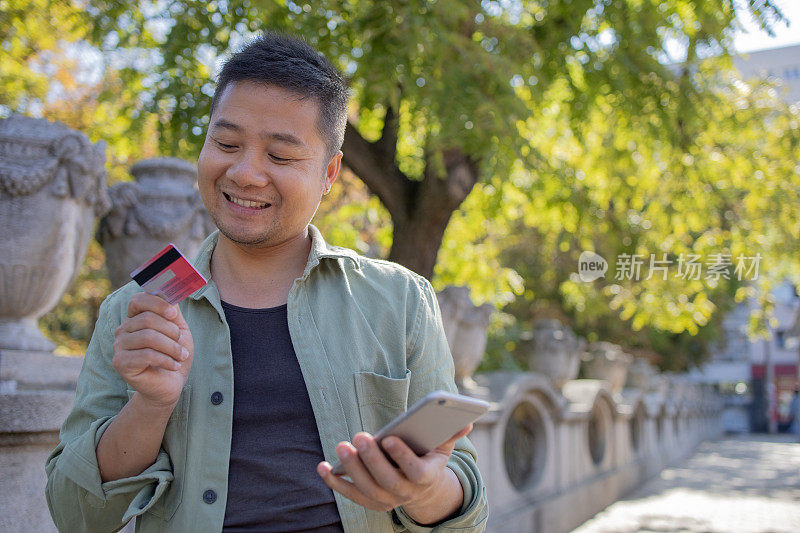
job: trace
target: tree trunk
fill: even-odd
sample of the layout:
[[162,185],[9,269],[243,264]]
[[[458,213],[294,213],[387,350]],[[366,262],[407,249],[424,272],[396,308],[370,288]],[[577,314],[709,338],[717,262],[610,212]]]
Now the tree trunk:
[[444,234],[452,214],[461,204],[479,179],[477,162],[457,148],[446,149],[441,153],[444,164],[445,176],[436,175],[430,154],[426,158],[426,166],[422,180],[411,180],[400,171],[395,162],[397,135],[397,118],[391,108],[388,108],[383,131],[380,140],[373,142],[366,141],[352,125],[348,124],[343,148],[344,162],[367,186],[380,200],[390,213],[393,223],[393,243],[388,259],[403,265],[428,279],[432,277],[437,256]]
[[418,213],[398,222],[393,216],[393,238],[392,245],[388,259],[398,263],[429,279],[432,277],[439,249],[442,242],[443,236],[453,211],[442,207],[438,212]]

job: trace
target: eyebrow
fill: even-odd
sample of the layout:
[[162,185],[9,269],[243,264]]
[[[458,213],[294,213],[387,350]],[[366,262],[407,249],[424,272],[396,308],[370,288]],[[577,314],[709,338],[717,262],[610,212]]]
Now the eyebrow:
[[[274,132],[270,133],[264,132],[260,132],[260,138],[267,140],[274,140],[280,142],[305,148],[308,146],[300,139],[291,133],[285,132]],[[218,119],[213,123],[212,128],[213,129],[221,128],[233,131],[237,133],[243,133],[243,128],[224,119]]]

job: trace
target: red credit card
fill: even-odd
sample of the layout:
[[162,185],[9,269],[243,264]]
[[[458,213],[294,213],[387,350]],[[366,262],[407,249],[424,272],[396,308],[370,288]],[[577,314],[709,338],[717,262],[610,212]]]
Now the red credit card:
[[171,304],[178,303],[205,285],[207,281],[190,263],[176,247],[171,243],[130,274],[132,279],[138,283],[146,293],[159,296]]

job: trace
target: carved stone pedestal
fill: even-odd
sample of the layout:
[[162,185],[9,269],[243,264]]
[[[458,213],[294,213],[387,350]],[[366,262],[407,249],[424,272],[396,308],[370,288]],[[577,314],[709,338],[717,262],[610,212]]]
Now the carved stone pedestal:
[[614,394],[620,394],[626,382],[627,372],[632,360],[630,355],[622,351],[621,347],[615,344],[607,342],[597,342],[591,344],[582,360],[584,373],[587,378],[592,379],[602,380],[608,383],[611,390]]
[[45,501],[44,489],[46,484],[45,461],[57,444],[60,427],[73,405],[77,377],[82,365],[83,358],[58,356],[45,352],[1,351],[0,356],[0,380],[6,385],[0,393],[0,473],[0,491],[3,495],[0,514],[0,532],[56,532]]
[[58,123],[15,115],[0,122],[0,277],[0,495],[0,532],[55,532],[45,500],[45,460],[57,445],[60,427],[73,405],[76,381],[83,359],[56,356],[50,353],[55,346],[38,330],[37,320],[57,304],[76,276],[83,262],[96,217],[104,214],[110,206],[105,185],[105,147],[100,143],[92,144],[86,135]]

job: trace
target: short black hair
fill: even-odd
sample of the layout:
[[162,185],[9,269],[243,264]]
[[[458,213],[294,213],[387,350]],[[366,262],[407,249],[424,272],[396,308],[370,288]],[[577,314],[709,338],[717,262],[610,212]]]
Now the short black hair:
[[310,97],[315,98],[319,106],[318,132],[328,148],[326,162],[342,147],[347,119],[349,92],[343,76],[324,56],[299,37],[271,31],[263,31],[223,63],[211,104],[210,115],[213,113],[225,89],[230,83],[238,81],[251,81],[272,85],[293,92],[303,99]]

